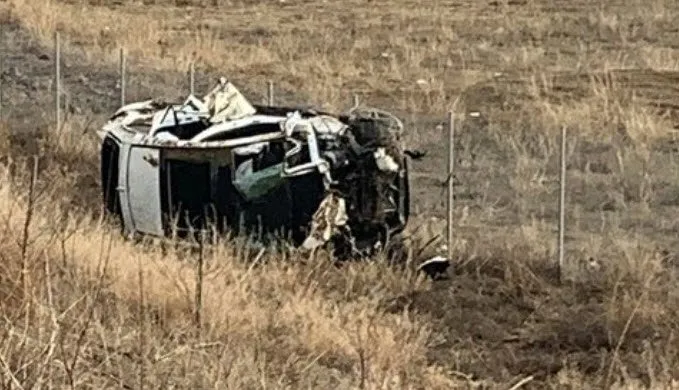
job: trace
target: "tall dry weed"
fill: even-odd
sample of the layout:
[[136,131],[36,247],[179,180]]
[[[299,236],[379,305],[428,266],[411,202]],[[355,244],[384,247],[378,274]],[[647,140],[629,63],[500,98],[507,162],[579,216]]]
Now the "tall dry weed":
[[[34,191],[35,198],[26,196],[26,187],[14,179],[4,165],[0,182],[0,231],[5,279],[2,285],[5,347],[1,356],[7,378],[21,384],[50,380],[55,384],[87,384],[101,386],[112,380],[149,385],[172,381],[185,386],[225,383],[244,385],[265,382],[323,384],[344,387],[362,382],[367,387],[399,386],[417,383],[442,383],[443,375],[429,372],[425,356],[430,329],[406,313],[388,314],[379,309],[383,297],[421,287],[421,281],[408,281],[396,271],[370,264],[345,274],[321,259],[309,269],[300,264],[280,262],[266,254],[261,265],[249,264],[233,254],[245,253],[224,242],[206,249],[201,304],[202,327],[199,336],[193,336],[196,295],[196,263],[186,249],[162,250],[156,243],[135,244],[125,241],[103,221],[64,210],[53,202],[57,187],[48,185]],[[205,368],[186,377],[168,370],[173,363],[186,368],[200,363]],[[323,379],[333,370],[339,375],[338,380]],[[138,379],[125,374],[134,366]],[[16,283],[21,274],[27,278],[25,283]],[[230,350],[228,356],[220,353],[225,347]],[[384,283],[375,284],[379,274]],[[250,360],[255,365],[242,366]],[[125,358],[126,349],[133,355]]]

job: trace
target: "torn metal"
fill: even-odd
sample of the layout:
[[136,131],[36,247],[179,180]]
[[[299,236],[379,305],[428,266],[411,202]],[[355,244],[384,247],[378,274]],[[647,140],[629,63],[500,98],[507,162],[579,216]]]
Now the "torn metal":
[[354,109],[346,115],[335,115],[304,109],[253,105],[229,80],[221,78],[217,86],[201,99],[190,94],[182,104],[150,100],[124,105],[114,114],[98,133],[101,139],[101,174],[104,200],[108,210],[121,218],[125,233],[165,236],[216,227],[220,231],[272,233],[282,234],[304,248],[311,249],[333,242],[338,245],[361,251],[383,245],[386,240],[404,229],[409,216],[409,190],[407,157],[401,142],[402,124],[395,116],[383,111]]

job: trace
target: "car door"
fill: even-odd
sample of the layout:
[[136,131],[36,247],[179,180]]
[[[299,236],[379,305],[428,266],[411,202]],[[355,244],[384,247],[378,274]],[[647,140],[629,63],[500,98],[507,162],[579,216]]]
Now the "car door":
[[162,149],[157,147],[133,143],[123,143],[121,150],[121,165],[119,183],[123,184],[120,188],[120,197],[126,234],[140,233],[159,236],[164,234],[161,204],[160,173],[160,165]]

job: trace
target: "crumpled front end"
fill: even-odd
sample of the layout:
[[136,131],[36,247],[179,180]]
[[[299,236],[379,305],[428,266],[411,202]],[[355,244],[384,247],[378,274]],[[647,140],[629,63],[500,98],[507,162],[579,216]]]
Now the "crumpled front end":
[[220,231],[255,233],[261,236],[281,234],[307,249],[314,249],[331,241],[352,251],[365,252],[380,246],[386,239],[404,228],[409,215],[409,195],[406,158],[401,145],[402,124],[390,114],[373,110],[339,116],[300,109],[252,105],[230,82],[222,78],[217,86],[201,100],[191,95],[180,105],[150,100],[127,105],[116,112],[98,134],[102,139],[102,189],[108,210],[119,216],[127,234],[171,235],[216,228]]
[[355,112],[344,120],[347,124],[346,131],[340,136],[325,145],[323,154],[327,161],[331,161],[331,174],[333,181],[329,189],[346,203],[346,223],[343,228],[348,234],[351,250],[366,253],[378,248],[390,237],[404,229],[409,216],[409,194],[407,162],[400,140],[402,129],[400,121],[390,115],[377,116],[377,110],[360,113]]

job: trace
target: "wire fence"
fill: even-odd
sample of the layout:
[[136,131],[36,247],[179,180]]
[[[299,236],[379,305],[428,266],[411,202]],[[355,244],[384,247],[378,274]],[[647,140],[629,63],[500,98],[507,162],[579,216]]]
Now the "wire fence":
[[[451,110],[443,122],[447,122],[448,129],[442,142],[447,146],[447,170],[445,182],[447,194],[446,209],[446,238],[447,254],[450,260],[455,258],[454,250],[456,237],[454,216],[456,211],[454,178],[456,168],[455,163],[456,125],[455,127],[456,113]],[[567,131],[563,126],[560,139],[559,171],[558,221],[555,221],[558,226],[557,240],[557,252],[554,262],[559,274],[560,279],[562,276],[562,270],[565,266],[565,247],[564,243],[566,227],[566,155]],[[58,130],[63,124],[63,112],[64,106],[69,104],[68,99],[64,102],[64,94],[62,90],[62,42],[58,31],[54,37],[54,75],[53,92],[55,115],[55,125]],[[118,70],[119,100],[121,107],[127,103],[128,83],[128,61],[125,49],[120,47]],[[0,53],[0,120],[6,119],[4,85],[3,81],[4,63],[3,53]],[[195,94],[196,74],[196,63],[191,63],[188,70],[188,83],[189,93]],[[269,80],[266,86],[266,104],[273,106],[275,102],[275,93],[273,81]],[[360,105],[358,94],[352,94],[354,108]]]

